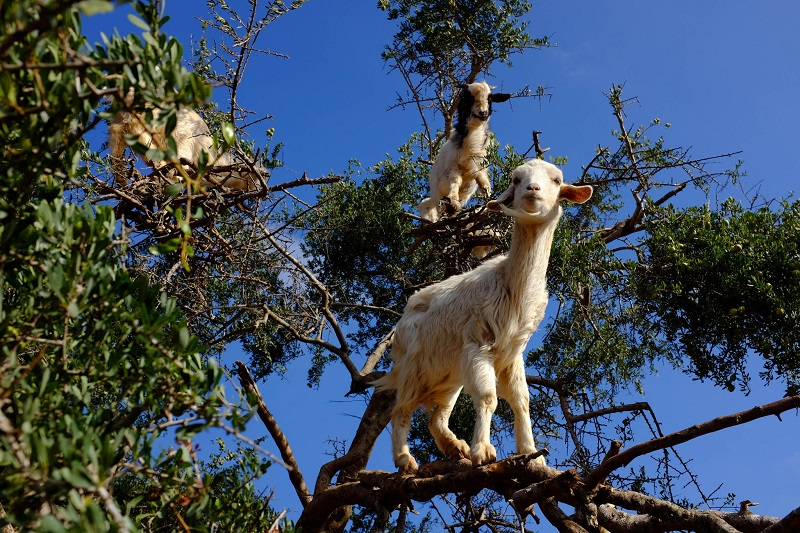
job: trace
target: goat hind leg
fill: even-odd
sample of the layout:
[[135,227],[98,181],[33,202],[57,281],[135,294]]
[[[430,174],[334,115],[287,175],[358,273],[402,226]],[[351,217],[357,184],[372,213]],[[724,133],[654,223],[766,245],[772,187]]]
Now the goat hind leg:
[[492,190],[491,185],[486,168],[482,168],[476,173],[475,180],[482,191],[487,201],[491,198],[491,194]]
[[460,191],[462,184],[462,177],[460,173],[456,172],[452,172],[447,175],[447,182],[449,185],[448,193],[443,197],[449,199],[449,208],[454,213],[458,211],[463,207],[460,198]]
[[440,450],[449,457],[470,459],[469,446],[464,440],[459,439],[449,428],[448,422],[456,401],[461,391],[460,387],[452,391],[448,394],[441,397],[434,407],[428,410],[428,414],[429,420],[428,424],[429,430]]
[[396,407],[392,417],[392,448],[395,465],[401,473],[412,473],[418,471],[418,463],[410,453],[407,439],[410,428],[410,423],[413,412],[406,409],[399,409]]

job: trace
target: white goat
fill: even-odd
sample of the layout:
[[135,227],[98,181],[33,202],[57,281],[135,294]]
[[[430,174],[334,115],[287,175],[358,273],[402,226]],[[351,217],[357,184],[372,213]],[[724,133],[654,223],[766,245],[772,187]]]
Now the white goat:
[[441,148],[429,175],[430,196],[418,204],[417,208],[422,217],[434,222],[439,219],[439,203],[444,197],[448,200],[453,211],[459,211],[472,197],[479,185],[488,199],[491,193],[491,186],[484,162],[489,134],[488,121],[492,111],[492,102],[506,102],[512,95],[503,93],[492,94],[490,86],[484,82],[476,82],[462,87],[457,112],[457,121],[448,139]]
[[[410,453],[407,441],[412,413],[423,405],[428,411],[428,427],[440,450],[448,456],[469,458],[476,467],[496,460],[496,450],[489,441],[491,418],[496,408],[498,396],[508,401],[513,412],[517,451],[521,455],[535,452],[529,409],[529,396],[522,353],[534,330],[543,318],[548,299],[546,276],[552,241],[561,212],[560,199],[582,204],[591,197],[593,187],[564,184],[562,173],[557,167],[541,160],[532,160],[516,168],[512,173],[510,186],[498,199],[488,202],[487,209],[505,212],[516,219],[509,254],[488,260],[473,270],[424,288],[411,296],[397,326],[391,354],[394,364],[390,372],[375,382],[377,389],[397,390],[397,400],[392,415],[392,445],[395,464],[401,471],[414,472],[419,466]],[[477,413],[471,448],[448,428],[448,420],[462,387],[471,396]]]
[[[171,135],[177,145],[177,155],[179,160],[184,160],[196,165],[202,152],[207,152],[211,166],[215,168],[227,167],[240,163],[234,161],[229,152],[218,154],[214,147],[213,138],[207,125],[200,115],[192,109],[182,107],[178,110],[176,126]],[[146,146],[163,150],[167,148],[167,141],[163,125],[153,129],[147,130],[142,114],[119,111],[109,126],[109,148],[112,159],[112,170],[116,183],[121,186],[127,183],[126,175],[127,171],[123,156],[127,146],[126,135],[136,136],[140,142]],[[215,186],[222,185],[235,189],[246,190],[256,188],[260,181],[253,171],[215,170],[206,174],[206,178],[199,183],[204,186]],[[169,162],[158,160],[150,160],[145,157],[146,162],[155,169],[163,168]],[[174,182],[180,180],[180,175],[168,178]],[[158,110],[154,110],[154,115],[158,116]]]

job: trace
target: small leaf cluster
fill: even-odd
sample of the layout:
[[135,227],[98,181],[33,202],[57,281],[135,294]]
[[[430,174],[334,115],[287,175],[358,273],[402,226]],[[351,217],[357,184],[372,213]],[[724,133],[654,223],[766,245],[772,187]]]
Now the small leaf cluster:
[[457,80],[466,81],[475,65],[481,69],[496,61],[510,65],[510,55],[527,49],[547,46],[547,38],[533,39],[526,32],[527,23],[518,19],[531,9],[530,2],[519,0],[467,0],[428,2],[416,0],[379,0],[378,7],[387,13],[389,20],[399,20],[399,27],[392,44],[382,55],[385,60],[407,65],[407,72],[426,78],[446,71]]

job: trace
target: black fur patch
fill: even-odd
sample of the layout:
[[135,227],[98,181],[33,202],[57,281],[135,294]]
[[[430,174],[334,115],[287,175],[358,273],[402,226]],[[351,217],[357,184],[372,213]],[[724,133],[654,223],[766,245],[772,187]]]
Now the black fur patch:
[[473,94],[469,91],[468,87],[463,88],[459,97],[459,104],[457,110],[457,119],[454,127],[456,134],[458,137],[454,140],[460,149],[468,132],[467,127],[467,123],[472,112],[472,108],[475,101]]

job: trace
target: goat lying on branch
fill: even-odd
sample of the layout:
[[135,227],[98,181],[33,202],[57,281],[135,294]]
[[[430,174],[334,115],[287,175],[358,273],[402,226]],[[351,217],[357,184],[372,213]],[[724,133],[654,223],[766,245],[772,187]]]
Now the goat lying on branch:
[[[203,152],[207,153],[211,169],[206,172],[206,177],[199,182],[203,186],[224,186],[240,190],[256,189],[262,181],[257,172],[258,165],[249,165],[251,169],[235,170],[229,167],[247,167],[234,159],[229,152],[218,154],[210,131],[206,123],[198,113],[188,108],[180,108],[177,113],[177,121],[171,136],[176,143],[178,160],[188,162],[196,167]],[[149,148],[166,149],[168,145],[165,127],[161,125],[151,129],[146,126],[143,115],[126,111],[119,111],[109,126],[109,148],[112,161],[112,170],[117,186],[127,185],[127,171],[123,157],[128,144],[125,136],[135,136],[137,141]],[[164,167],[170,162],[148,159],[145,155],[144,160],[154,169],[159,169]],[[180,175],[168,177],[171,182],[180,181]],[[155,109],[153,113],[157,118],[159,110]]]
[[[517,450],[520,455],[536,452],[529,413],[529,396],[522,353],[535,328],[543,318],[548,299],[545,279],[554,232],[561,214],[560,199],[582,204],[591,197],[592,187],[563,184],[562,172],[552,164],[539,160],[532,160],[514,169],[509,187],[498,199],[489,202],[486,208],[512,216],[515,221],[511,246],[507,255],[490,259],[475,269],[422,289],[411,297],[398,323],[391,354],[394,364],[392,371],[375,382],[376,388],[397,390],[397,401],[392,414],[392,442],[395,465],[402,471],[413,472],[419,467],[410,453],[407,440],[412,414],[421,405],[428,410],[429,428],[440,450],[448,456],[470,458],[475,467],[496,460],[496,452],[489,440],[491,418],[496,408],[498,395],[508,401],[513,411]],[[477,414],[471,446],[458,439],[448,426],[449,417],[462,388],[471,395]]]

